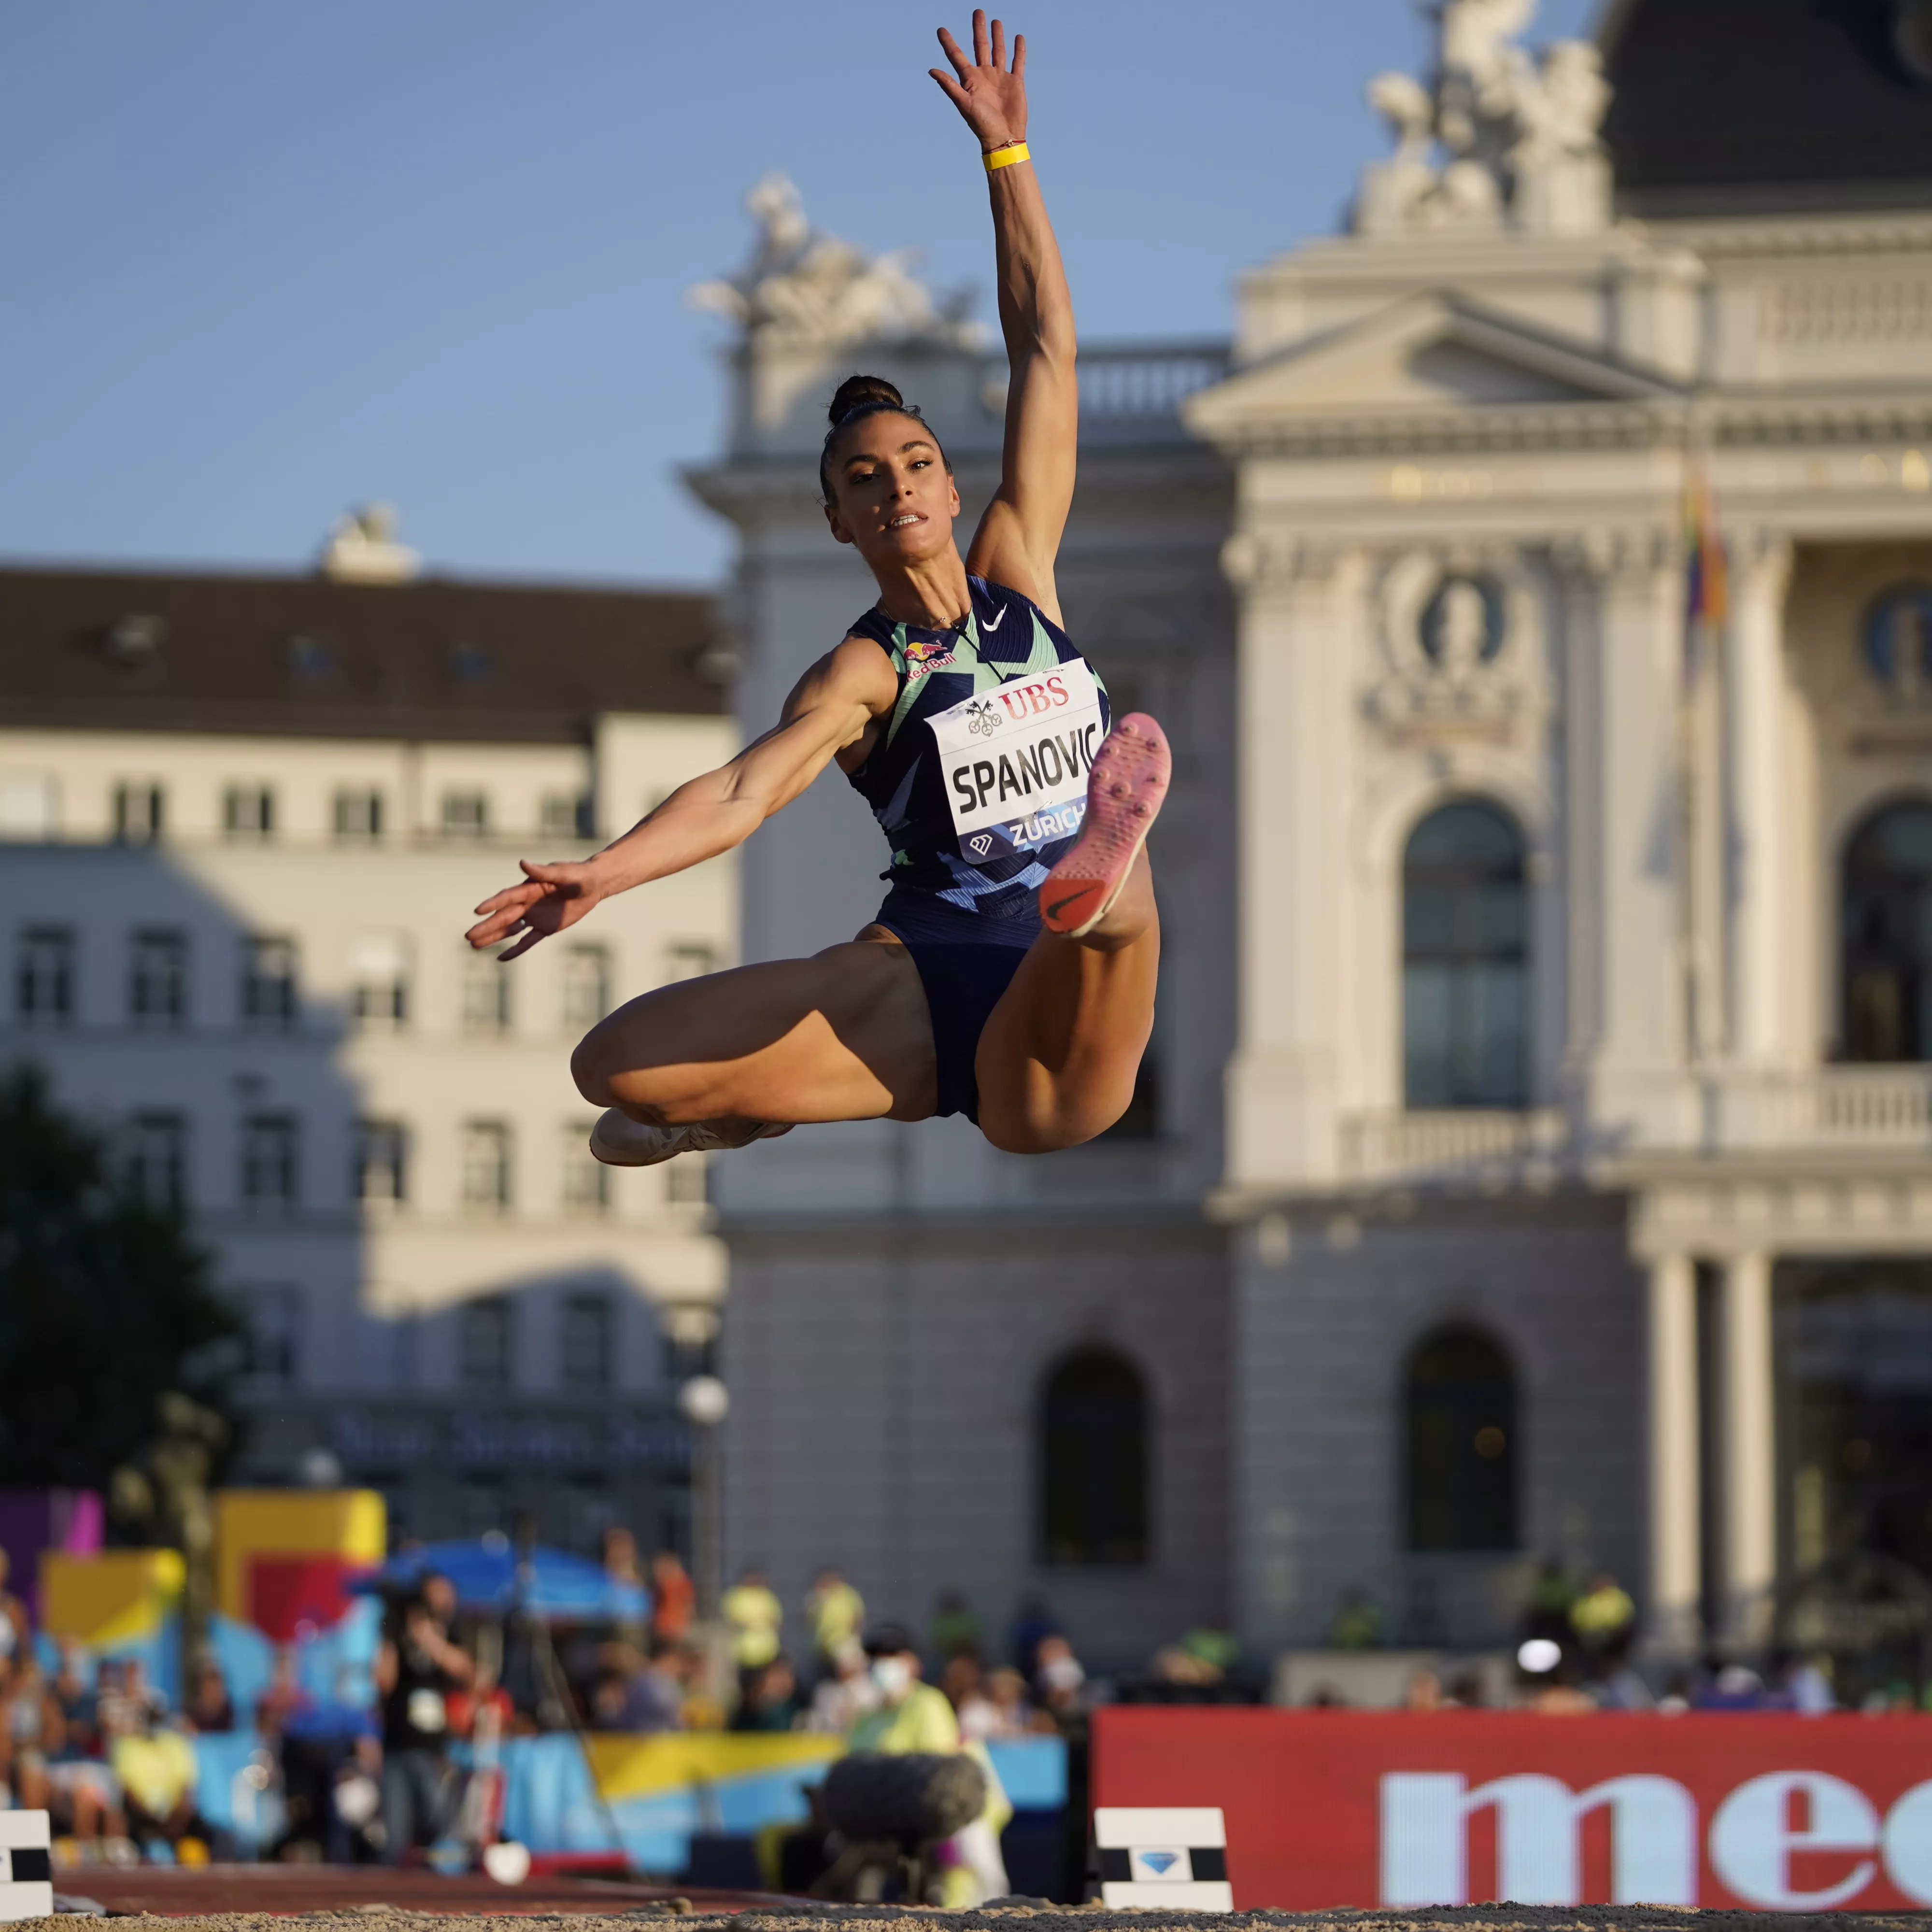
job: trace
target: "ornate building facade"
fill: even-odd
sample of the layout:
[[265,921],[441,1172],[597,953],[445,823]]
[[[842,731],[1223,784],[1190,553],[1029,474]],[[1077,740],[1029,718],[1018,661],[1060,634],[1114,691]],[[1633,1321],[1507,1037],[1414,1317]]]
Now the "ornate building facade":
[[142,1191],[183,1209],[250,1330],[238,1390],[248,1424],[230,1479],[276,1484],[341,1478],[386,1492],[394,1533],[435,1537],[508,1528],[528,1509],[547,1539],[590,1550],[608,1523],[679,1537],[688,1512],[686,1433],[673,1407],[676,1376],[703,1358],[726,1278],[700,1164],[629,1174],[597,1167],[567,1063],[575,1039],[627,992],[731,962],[736,888],[728,860],[701,867],[506,970],[463,942],[472,908],[536,850],[576,856],[735,746],[709,598],[422,580],[380,516],[338,528],[314,576],[265,578],[52,569],[0,571],[1,1066],[38,1064],[60,1103],[106,1132]]
[[[726,1177],[728,1536],[792,1591],[822,1561],[845,1566],[878,1607],[913,1618],[957,1587],[992,1622],[1040,1592],[1094,1654],[1128,1664],[1192,1622],[1231,1622],[1254,1651],[1319,1640],[1350,1592],[1368,1593],[1392,1636],[1474,1645],[1509,1629],[1533,1561],[1613,1570],[1637,1590],[1658,1646],[1762,1640],[1780,1584],[1848,1552],[1932,1572],[1932,50],[1924,8],[1760,4],[1747,58],[1714,0],[1624,0],[1594,42],[1525,50],[1532,0],[1449,0],[1433,70],[1373,83],[1396,151],[1364,173],[1350,231],[1273,259],[1241,279],[1232,341],[1084,350],[1081,484],[1059,572],[1068,623],[1122,700],[1160,714],[1178,747],[1177,783],[1153,844],[1167,946],[1150,1075],[1128,1121],[1100,1143],[1044,1160],[1000,1156],[962,1122],[814,1129],[734,1157]],[[825,535],[814,488],[824,397],[851,368],[878,368],[926,406],[956,464],[970,522],[995,477],[1000,365],[904,274],[812,234],[781,184],[766,184],[758,259],[708,297],[737,321],[730,447],[693,484],[741,533],[734,608],[746,731],[870,599],[870,584]],[[745,853],[746,956],[801,952],[851,934],[876,904],[874,834],[833,772]],[[1708,501],[1729,597],[1687,622],[1685,506]]]

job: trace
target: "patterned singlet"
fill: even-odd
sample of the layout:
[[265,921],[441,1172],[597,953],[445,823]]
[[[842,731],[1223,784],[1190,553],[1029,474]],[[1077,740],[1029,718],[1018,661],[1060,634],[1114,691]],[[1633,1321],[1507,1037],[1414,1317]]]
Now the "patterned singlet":
[[899,684],[897,702],[868,756],[849,779],[870,806],[892,848],[890,896],[880,920],[897,928],[917,922],[932,936],[1024,945],[1038,929],[1036,893],[1084,818],[1086,773],[1109,724],[1106,688],[1060,628],[1017,591],[969,577],[971,612],[958,626],[942,630],[897,622],[873,609],[852,624],[850,634],[871,637],[888,654]]

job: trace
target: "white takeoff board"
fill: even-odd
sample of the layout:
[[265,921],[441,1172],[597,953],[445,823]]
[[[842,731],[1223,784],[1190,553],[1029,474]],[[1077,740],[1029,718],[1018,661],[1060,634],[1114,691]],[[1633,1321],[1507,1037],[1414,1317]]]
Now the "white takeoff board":
[[53,1911],[49,1814],[44,1810],[0,1810],[0,1920],[13,1921],[51,1916]]
[[1219,1808],[1098,1808],[1095,1811],[1095,1841],[1100,1862],[1102,1902],[1109,1909],[1150,1908],[1228,1912],[1234,1910],[1228,1876],[1223,1813]]

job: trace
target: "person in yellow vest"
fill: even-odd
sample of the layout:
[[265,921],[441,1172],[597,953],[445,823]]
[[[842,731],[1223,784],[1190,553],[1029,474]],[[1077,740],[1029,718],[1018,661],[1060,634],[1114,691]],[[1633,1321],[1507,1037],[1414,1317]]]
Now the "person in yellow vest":
[[829,1567],[820,1571],[803,1606],[811,1626],[818,1671],[822,1676],[831,1673],[842,1648],[860,1640],[865,1622],[865,1605],[859,1592],[836,1568]]
[[856,1720],[848,1736],[850,1750],[890,1754],[950,1754],[965,1750],[977,1761],[987,1780],[988,1799],[982,1814],[949,1840],[952,1862],[946,1871],[940,1905],[950,1910],[969,1910],[1010,1891],[999,1839],[1013,1811],[982,1743],[962,1744],[955,1712],[944,1692],[921,1681],[922,1664],[911,1636],[898,1626],[883,1625],[866,1635],[865,1648],[879,1702]]
[[719,1608],[730,1630],[733,1660],[742,1674],[761,1670],[775,1658],[779,1652],[783,1616],[782,1604],[762,1572],[750,1568],[723,1595]]

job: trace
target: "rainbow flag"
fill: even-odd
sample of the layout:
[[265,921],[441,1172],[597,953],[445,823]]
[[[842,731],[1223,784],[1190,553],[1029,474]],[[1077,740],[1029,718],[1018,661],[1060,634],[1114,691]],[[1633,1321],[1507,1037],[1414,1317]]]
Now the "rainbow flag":
[[1711,640],[1720,633],[1728,617],[1728,578],[1726,560],[1706,478],[1701,466],[1694,464],[1687,471],[1684,503],[1684,535],[1686,558],[1686,603],[1684,674],[1687,686],[1694,687],[1700,680],[1710,653]]

